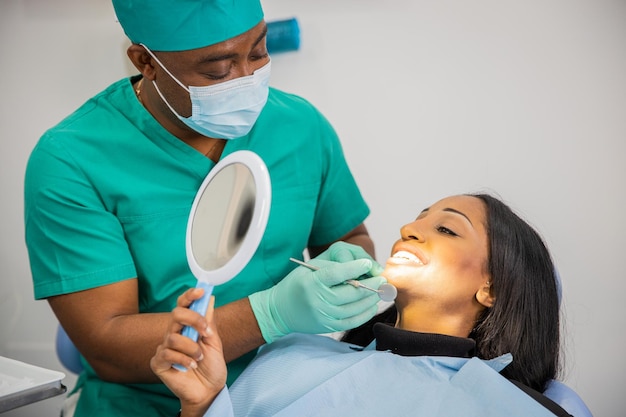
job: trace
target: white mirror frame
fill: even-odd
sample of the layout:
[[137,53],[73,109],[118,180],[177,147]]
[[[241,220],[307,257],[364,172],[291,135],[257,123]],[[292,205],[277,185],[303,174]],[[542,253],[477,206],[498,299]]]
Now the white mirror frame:
[[[237,275],[248,263],[256,251],[263,236],[269,215],[271,200],[271,183],[269,173],[263,160],[254,152],[241,150],[228,155],[218,162],[203,181],[197,193],[192,206],[187,224],[186,239],[186,253],[189,266],[194,276],[201,282],[213,285],[223,284]],[[212,179],[227,166],[236,163],[244,164],[250,171],[256,187],[256,195],[254,208],[251,221],[246,234],[239,248],[232,258],[222,266],[214,270],[205,270],[197,263],[193,254],[191,234],[193,227],[193,222],[199,202]]]

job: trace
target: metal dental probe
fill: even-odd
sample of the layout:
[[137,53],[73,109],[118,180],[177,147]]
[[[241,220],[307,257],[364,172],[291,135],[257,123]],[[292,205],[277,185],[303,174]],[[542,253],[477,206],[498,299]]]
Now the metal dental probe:
[[[362,288],[378,293],[381,300],[386,301],[392,301],[396,299],[397,293],[397,289],[393,285],[386,283],[381,285],[378,290],[367,286],[356,280],[351,279],[344,282],[353,286]],[[314,271],[319,270],[319,267],[310,264],[291,257],[289,260]]]

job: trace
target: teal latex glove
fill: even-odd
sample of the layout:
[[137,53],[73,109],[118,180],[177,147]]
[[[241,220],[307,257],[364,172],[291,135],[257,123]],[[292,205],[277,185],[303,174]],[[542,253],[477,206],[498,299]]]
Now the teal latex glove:
[[367,259],[371,260],[373,265],[367,275],[372,276],[381,275],[384,269],[381,265],[376,262],[362,247],[357,245],[340,241],[334,243],[325,251],[314,259],[322,260],[326,260],[338,262],[345,262],[358,259]]
[[[377,311],[377,304],[380,300],[377,293],[348,285],[344,281],[370,274],[373,264],[371,259],[359,259],[341,263],[316,259],[309,262],[321,269],[315,271],[303,266],[297,267],[280,282],[273,287],[250,295],[249,300],[265,341],[270,343],[280,337],[293,332],[316,334],[347,330],[359,326],[373,317]],[[381,276],[375,276],[360,280],[366,285],[376,289],[387,281]]]

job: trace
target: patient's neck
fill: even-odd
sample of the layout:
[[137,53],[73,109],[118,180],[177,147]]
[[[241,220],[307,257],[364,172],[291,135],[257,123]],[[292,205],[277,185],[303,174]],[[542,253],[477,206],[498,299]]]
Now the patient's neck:
[[433,309],[423,305],[412,304],[405,306],[399,305],[396,303],[398,311],[398,317],[395,327],[411,331],[423,333],[434,333],[465,338],[468,337],[474,325],[474,320],[468,320],[467,314],[462,314],[458,313],[454,314]]

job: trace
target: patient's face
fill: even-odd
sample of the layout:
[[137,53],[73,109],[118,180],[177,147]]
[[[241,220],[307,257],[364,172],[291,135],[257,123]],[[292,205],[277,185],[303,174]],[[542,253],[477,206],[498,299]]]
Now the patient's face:
[[488,240],[485,225],[486,208],[480,199],[469,196],[454,196],[443,199],[421,212],[417,219],[401,228],[401,239],[394,244],[383,275],[398,289],[397,306],[401,308],[412,303],[429,303],[436,311],[475,314],[477,308],[482,307],[477,304],[475,296],[477,292],[489,279],[487,268],[488,250]]

